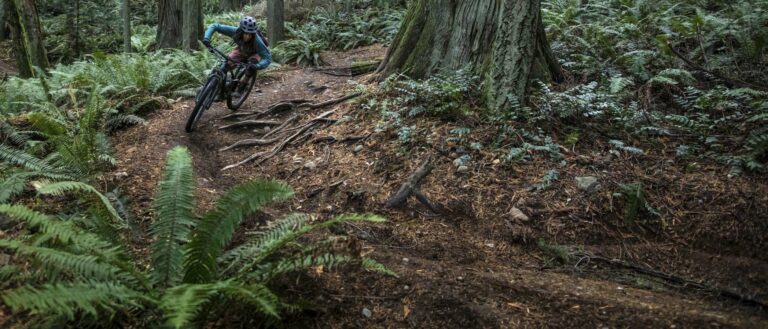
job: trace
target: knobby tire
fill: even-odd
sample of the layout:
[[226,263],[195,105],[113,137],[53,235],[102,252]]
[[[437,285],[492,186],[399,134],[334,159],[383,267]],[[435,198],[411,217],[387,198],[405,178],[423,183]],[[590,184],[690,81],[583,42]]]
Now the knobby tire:
[[214,101],[219,84],[220,77],[215,76],[211,76],[206,83],[196,98],[195,106],[187,121],[185,129],[189,134],[195,129],[195,125],[202,115],[202,113],[208,109]]

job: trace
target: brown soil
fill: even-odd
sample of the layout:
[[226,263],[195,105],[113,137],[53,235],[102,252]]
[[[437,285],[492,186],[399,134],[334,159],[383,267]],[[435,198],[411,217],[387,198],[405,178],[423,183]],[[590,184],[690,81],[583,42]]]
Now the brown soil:
[[[167,151],[177,145],[186,145],[193,155],[198,182],[198,197],[202,209],[208,209],[219,194],[239,182],[259,177],[277,178],[294,186],[297,196],[292,202],[265,210],[267,214],[251,219],[245,227],[254,227],[270,216],[296,211],[329,215],[351,212],[369,212],[387,216],[388,224],[346,226],[347,233],[360,240],[364,251],[401,275],[398,279],[360,271],[314,273],[293,277],[291,292],[317,304],[317,311],[286,318],[289,327],[346,328],[522,328],[533,327],[584,328],[639,327],[699,328],[706,327],[768,328],[768,312],[762,307],[713,292],[588,257],[572,259],[559,266],[536,244],[540,239],[548,244],[568,246],[571,256],[583,251],[690,280],[712,288],[734,292],[765,304],[768,299],[768,220],[768,178],[762,175],[727,179],[725,168],[700,162],[694,171],[689,163],[669,163],[673,150],[658,141],[646,157],[610,156],[604,141],[566,151],[566,167],[558,168],[561,178],[549,189],[539,192],[528,189],[556,164],[544,159],[511,165],[497,161],[503,152],[473,151],[470,172],[458,173],[452,163],[456,147],[444,140],[452,128],[471,126],[471,138],[489,146],[496,129],[474,120],[451,122],[422,118],[412,122],[431,134],[430,142],[417,142],[405,149],[398,145],[393,131],[375,132],[379,114],[362,112],[355,103],[340,105],[333,118],[348,115],[350,120],[314,131],[314,136],[372,136],[355,144],[303,143],[291,146],[259,166],[249,164],[224,172],[219,170],[254,153],[271,149],[272,145],[219,152],[222,147],[254,135],[251,129],[218,130],[229,111],[220,103],[205,114],[194,134],[182,131],[193,102],[183,101],[151,115],[146,126],[134,127],[114,137],[120,165],[114,173],[122,190],[128,194],[140,218],[150,218],[151,200]],[[350,93],[348,78],[328,76],[304,69],[283,69],[260,81],[261,92],[252,94],[242,111],[263,109],[278,100],[302,98],[322,101]],[[446,214],[436,215],[412,200],[404,210],[389,210],[382,205],[427,154],[435,155],[435,168],[421,187],[430,200],[446,207]],[[630,224],[623,219],[626,200],[614,194],[620,191],[619,183],[642,182],[648,202],[663,214],[662,220],[646,214]],[[384,49],[375,45],[344,54],[328,53],[324,59],[337,66],[354,60],[382,56]],[[595,193],[583,193],[575,187],[574,176],[598,176],[601,185]],[[302,123],[328,109],[300,112]],[[528,221],[517,220],[511,213],[514,206],[530,217]],[[343,180],[341,185],[318,192],[318,188]],[[304,165],[311,160],[317,166],[312,169]],[[371,311],[370,318],[363,315],[364,308]],[[363,145],[362,151],[353,152],[356,145]]]

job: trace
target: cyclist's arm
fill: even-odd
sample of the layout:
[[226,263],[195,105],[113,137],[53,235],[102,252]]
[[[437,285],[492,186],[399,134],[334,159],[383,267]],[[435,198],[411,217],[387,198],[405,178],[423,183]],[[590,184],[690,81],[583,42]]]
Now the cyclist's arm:
[[204,35],[204,40],[210,40],[214,33],[215,32],[226,35],[226,36],[233,37],[237,29],[238,28],[234,26],[224,25],[218,23],[214,23],[209,26]]
[[257,43],[257,52],[261,59],[256,65],[255,63],[256,69],[264,69],[270,65],[272,60],[271,54],[267,47],[262,41],[260,37],[256,34],[255,39]]

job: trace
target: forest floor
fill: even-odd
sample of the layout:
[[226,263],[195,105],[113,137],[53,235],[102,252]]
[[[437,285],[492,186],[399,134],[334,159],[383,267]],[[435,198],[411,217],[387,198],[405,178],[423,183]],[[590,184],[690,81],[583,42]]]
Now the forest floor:
[[[529,189],[550,167],[538,161],[512,165],[504,164],[500,155],[489,150],[475,155],[468,171],[457,172],[452,151],[440,152],[451,129],[470,124],[478,138],[492,138],[496,128],[474,119],[459,123],[430,118],[415,119],[421,127],[431,127],[434,145],[416,145],[405,153],[392,132],[375,132],[379,114],[362,112],[352,102],[329,108],[283,113],[282,120],[296,113],[303,123],[333,108],[332,119],[346,118],[314,130],[312,135],[257,165],[250,163],[225,171],[220,170],[255,153],[270,151],[274,145],[247,147],[223,151],[219,149],[246,138],[258,137],[250,128],[218,129],[231,121],[221,118],[231,113],[221,102],[205,113],[195,132],[187,135],[183,127],[194,103],[188,99],[151,114],[146,125],[134,127],[113,136],[119,165],[111,174],[123,192],[128,195],[139,218],[150,218],[151,200],[168,150],[177,145],[187,145],[194,158],[200,207],[207,210],[221,193],[242,181],[265,177],[279,179],[296,188],[295,200],[269,208],[245,223],[244,230],[253,230],[267,220],[289,212],[305,212],[326,216],[350,212],[383,214],[389,221],[385,224],[344,227],[363,253],[375,258],[399,274],[399,279],[356,270],[329,272],[319,271],[291,277],[285,294],[306,297],[318,309],[286,318],[289,328],[470,328],[527,327],[590,328],[639,327],[697,328],[706,327],[768,328],[768,241],[768,178],[764,176],[726,178],[727,169],[701,162],[693,171],[689,165],[671,162],[662,143],[642,159],[613,155],[591,143],[565,151],[567,163],[553,187],[540,193]],[[307,69],[284,68],[262,79],[241,111],[263,110],[275,102],[291,99],[326,100],[352,93],[351,78],[330,76]],[[429,153],[435,166],[420,188],[429,200],[444,207],[438,215],[414,200],[398,211],[383,205]],[[664,220],[650,220],[624,224],[624,207],[614,194],[620,183],[642,181],[648,201],[663,213]],[[386,49],[378,45],[342,53],[327,53],[323,56],[332,66],[342,66],[355,60],[381,57]],[[589,192],[577,189],[576,176],[595,176],[599,184]],[[730,293],[750,298],[757,303],[726,296]]]

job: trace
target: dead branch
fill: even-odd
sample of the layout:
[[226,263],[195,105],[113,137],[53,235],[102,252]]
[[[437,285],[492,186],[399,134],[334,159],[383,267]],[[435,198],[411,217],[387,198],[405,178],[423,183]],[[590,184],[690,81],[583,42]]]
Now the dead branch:
[[439,211],[438,207],[433,205],[418,189],[419,186],[423,178],[429,174],[433,168],[431,155],[427,155],[418,168],[401,186],[399,190],[386,202],[386,206],[390,208],[399,208],[405,205],[410,195],[413,194],[432,211],[438,213]]
[[232,128],[251,126],[274,126],[282,124],[280,121],[268,120],[244,120],[235,123],[219,127],[220,131],[221,130]]

